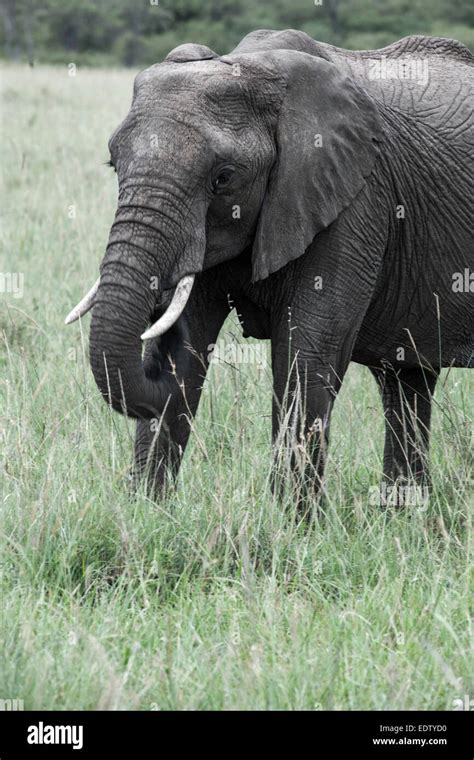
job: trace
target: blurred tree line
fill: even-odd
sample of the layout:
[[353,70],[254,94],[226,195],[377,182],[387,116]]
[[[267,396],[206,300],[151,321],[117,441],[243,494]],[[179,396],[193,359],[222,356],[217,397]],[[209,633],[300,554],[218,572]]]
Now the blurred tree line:
[[246,33],[258,28],[283,29],[292,27],[303,30],[316,39],[351,49],[378,48],[408,34],[426,34],[454,37],[474,49],[474,3],[469,0],[378,0],[0,0],[0,53],[6,59],[58,63],[73,62],[84,65],[106,65],[145,66],[161,60],[174,46],[191,41],[207,45],[219,53],[229,52]]

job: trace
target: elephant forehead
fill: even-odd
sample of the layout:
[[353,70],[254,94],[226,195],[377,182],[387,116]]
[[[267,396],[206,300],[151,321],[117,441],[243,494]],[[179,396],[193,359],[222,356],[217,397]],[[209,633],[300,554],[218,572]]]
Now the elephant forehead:
[[211,158],[209,150],[206,150],[207,142],[205,134],[200,130],[176,128],[176,124],[165,115],[156,114],[156,118],[144,118],[139,114],[130,113],[114,134],[109,142],[109,148],[115,164],[125,171],[139,168],[152,162],[155,171],[159,172],[173,165],[175,173],[180,166],[183,171],[194,169],[195,174],[205,170]]
[[154,96],[159,93],[168,95],[176,93],[182,96],[194,93],[201,95],[207,95],[219,91],[233,91],[237,93],[238,88],[229,66],[213,60],[182,63],[167,63],[153,66],[136,76],[133,95],[141,97]]
[[192,171],[195,175],[207,172],[215,157],[231,160],[239,158],[248,146],[247,133],[239,133],[238,146],[233,138],[232,130],[219,129],[204,119],[192,120],[186,118],[186,114],[180,112],[176,121],[168,108],[158,107],[145,117],[142,113],[131,112],[109,140],[109,149],[116,165],[120,165],[123,169],[140,165],[140,161],[148,163],[151,157],[156,172],[163,168],[174,166],[175,170]]
[[197,156],[206,155],[210,160],[213,154],[225,159],[233,160],[254,149],[257,135],[264,142],[264,135],[261,128],[255,128],[260,114],[252,88],[256,85],[255,78],[248,68],[235,77],[233,66],[214,60],[183,63],[169,63],[152,66],[139,74],[136,79],[132,104],[128,115],[112,136],[109,145],[112,154],[129,152],[133,159],[148,158],[152,151],[156,159],[169,159],[173,156],[180,156],[185,164],[187,156],[192,161],[198,161]]
[[135,80],[134,91],[134,104],[151,106],[158,103],[178,109],[192,109],[197,112],[208,111],[219,113],[227,107],[248,113],[249,105],[255,105],[255,91],[262,87],[263,83],[257,72],[248,68],[237,67],[217,60],[206,60],[181,63],[166,63],[153,66],[140,73]]

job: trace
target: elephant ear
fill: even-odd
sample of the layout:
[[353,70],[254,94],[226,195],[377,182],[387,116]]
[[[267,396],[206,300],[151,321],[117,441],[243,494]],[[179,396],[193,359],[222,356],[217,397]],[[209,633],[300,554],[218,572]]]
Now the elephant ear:
[[318,233],[328,227],[351,202],[363,187],[372,170],[382,136],[382,127],[377,107],[368,94],[334,64],[303,52],[281,50],[256,54],[268,63],[269,56],[280,74],[285,73],[286,87],[278,113],[275,136],[277,153],[262,206],[253,247],[253,281],[261,280],[303,254]]

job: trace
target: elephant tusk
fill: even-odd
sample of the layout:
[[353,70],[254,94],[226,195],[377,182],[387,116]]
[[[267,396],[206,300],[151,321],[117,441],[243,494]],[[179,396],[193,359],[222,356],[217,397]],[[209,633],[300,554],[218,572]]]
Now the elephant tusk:
[[70,324],[86,314],[92,307],[100,284],[100,278],[99,278],[88,293],[84,297],[68,315],[65,320],[65,324]]
[[178,282],[172,299],[164,314],[147,330],[141,336],[141,340],[148,340],[162,335],[169,330],[179,317],[183,311],[189,298],[196,274],[191,274],[184,277]]

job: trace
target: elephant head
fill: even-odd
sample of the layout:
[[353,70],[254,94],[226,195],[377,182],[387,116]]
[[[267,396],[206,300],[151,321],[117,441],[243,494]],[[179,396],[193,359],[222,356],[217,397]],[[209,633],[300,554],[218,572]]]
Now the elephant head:
[[[91,366],[102,395],[117,409],[137,417],[154,417],[166,401],[159,377],[148,377],[142,361],[142,340],[159,336],[171,328],[182,312],[197,273],[238,256],[251,246],[253,280],[262,280],[305,252],[316,234],[331,224],[361,189],[374,164],[380,132],[377,110],[368,95],[329,61],[301,50],[238,50],[221,58],[206,47],[185,44],[170,53],[163,63],[148,68],[136,77],[131,111],[109,140],[110,157],[118,176],[119,190],[117,211],[97,283],[67,319],[71,322],[93,305],[90,341]],[[163,295],[175,291],[166,310]]]

